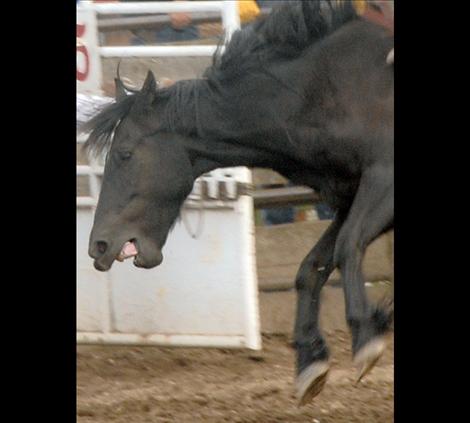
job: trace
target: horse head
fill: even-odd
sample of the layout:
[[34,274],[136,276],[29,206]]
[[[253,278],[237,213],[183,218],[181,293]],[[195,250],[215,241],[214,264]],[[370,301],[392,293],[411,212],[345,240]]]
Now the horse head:
[[94,260],[96,270],[107,271],[116,259],[120,261],[134,256],[134,264],[139,267],[151,268],[159,265],[163,260],[162,249],[171,228],[178,216],[183,202],[191,190],[194,182],[189,157],[180,141],[181,136],[157,130],[158,120],[155,111],[154,103],[157,91],[157,85],[153,74],[149,72],[141,90],[128,95],[127,90],[119,78],[116,79],[116,102],[109,106],[87,124],[92,133],[85,146],[90,150],[103,150],[107,142],[107,153],[104,170],[104,176],[89,243],[89,254]]

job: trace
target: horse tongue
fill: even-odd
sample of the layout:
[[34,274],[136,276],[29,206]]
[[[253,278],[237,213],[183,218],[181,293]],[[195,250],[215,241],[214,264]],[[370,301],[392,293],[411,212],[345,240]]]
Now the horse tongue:
[[127,241],[124,245],[120,253],[119,252],[118,260],[122,261],[130,257],[136,256],[138,253],[136,246],[133,242]]

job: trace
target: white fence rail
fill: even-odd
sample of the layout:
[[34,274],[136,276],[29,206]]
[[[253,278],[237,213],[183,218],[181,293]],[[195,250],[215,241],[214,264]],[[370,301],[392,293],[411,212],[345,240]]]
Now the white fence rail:
[[100,55],[103,57],[169,57],[201,57],[212,56],[216,50],[217,46],[205,45],[203,46],[138,46],[118,47],[120,46],[104,47],[100,47]]

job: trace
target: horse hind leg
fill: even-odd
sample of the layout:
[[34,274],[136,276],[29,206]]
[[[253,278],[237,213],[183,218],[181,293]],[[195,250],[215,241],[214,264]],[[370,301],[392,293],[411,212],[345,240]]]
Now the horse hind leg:
[[384,300],[379,306],[379,304],[373,308],[374,312],[372,316],[372,320],[375,325],[376,335],[372,337],[372,339],[364,344],[364,346],[357,351],[354,357],[354,364],[358,371],[355,384],[358,384],[362,379],[375,365],[382,355],[385,350],[386,346],[384,335],[389,329],[391,325],[393,317],[393,306],[391,301]]
[[329,355],[328,349],[319,329],[318,321],[320,302],[320,291],[333,270],[333,256],[336,239],[344,219],[342,213],[338,213],[336,218],[318,242],[304,259],[299,269],[296,277],[297,303],[297,311],[295,329],[295,346],[297,354],[297,375],[295,383],[296,396],[300,405],[305,405],[322,390],[326,382],[329,369],[328,359]]
[[387,331],[391,322],[391,310],[380,305],[372,306],[368,301],[364,284],[364,277],[362,271],[362,262],[366,248],[370,243],[388,229],[393,222],[393,167],[377,167],[365,171],[348,217],[342,228],[338,237],[335,249],[335,261],[341,273],[345,295],[346,313],[346,318],[352,334],[352,346],[355,365],[358,369],[357,383],[371,370],[385,350],[385,344],[384,335]]

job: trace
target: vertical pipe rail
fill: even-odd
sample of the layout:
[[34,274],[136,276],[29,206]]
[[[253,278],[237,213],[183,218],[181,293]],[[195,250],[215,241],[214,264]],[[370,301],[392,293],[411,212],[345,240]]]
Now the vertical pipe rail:
[[236,30],[240,29],[240,21],[239,14],[238,5],[237,1],[229,0],[231,1],[224,1],[222,9],[222,22],[225,29],[225,37],[226,37],[225,41],[228,42],[233,34]]

